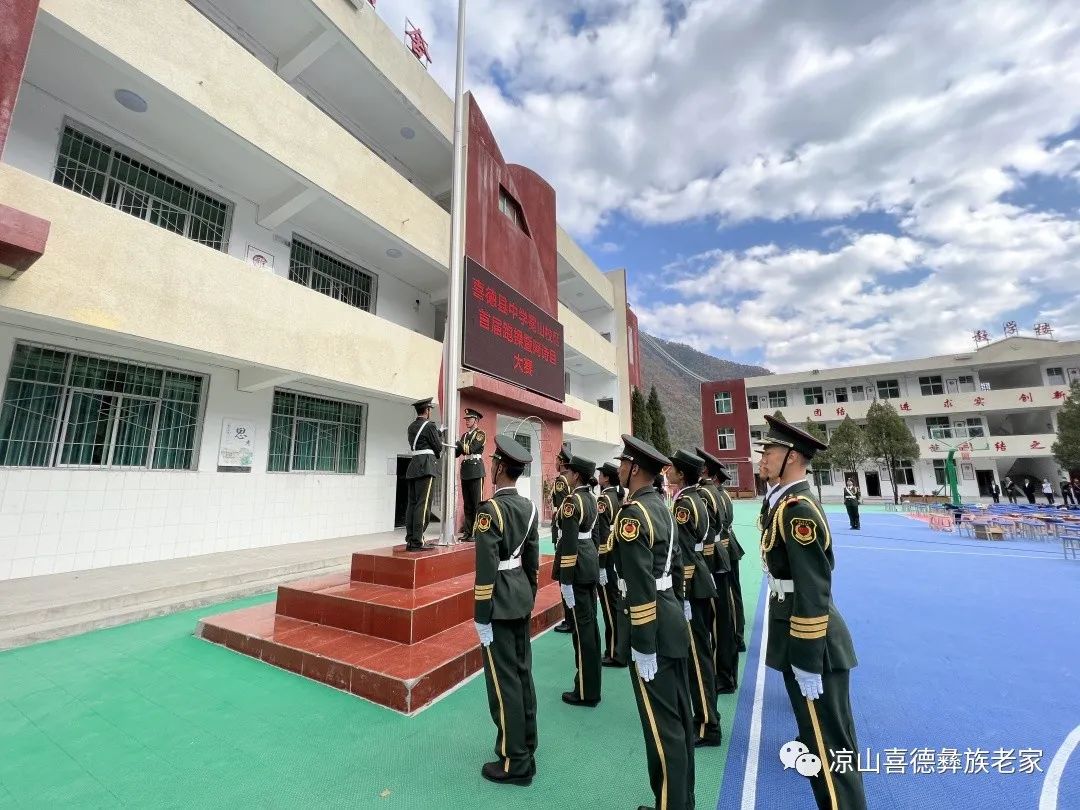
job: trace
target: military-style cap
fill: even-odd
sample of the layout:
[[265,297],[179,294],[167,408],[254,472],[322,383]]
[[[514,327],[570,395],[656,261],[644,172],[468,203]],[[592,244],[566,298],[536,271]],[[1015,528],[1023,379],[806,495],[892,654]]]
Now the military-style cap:
[[464,418],[474,418],[479,420],[483,418],[483,414],[480,412],[470,408],[466,408],[464,412]]
[[704,468],[704,461],[694,454],[682,449],[678,449],[671,457],[671,462],[674,467],[685,473],[690,473],[690,477],[700,477]]
[[617,464],[613,462],[606,462],[598,468],[596,472],[603,473],[609,481],[618,481],[619,477]]
[[769,430],[762,439],[754,443],[762,448],[774,445],[779,445],[796,450],[809,460],[820,450],[826,450],[828,445],[816,437],[776,417],[766,414],[764,417],[769,426]]
[[491,455],[494,460],[500,460],[512,465],[523,466],[532,462],[531,453],[511,436],[507,434],[497,434],[495,438],[496,451]]
[[621,438],[624,445],[623,453],[617,458],[632,462],[646,470],[658,474],[664,467],[669,466],[671,462],[650,443],[628,434],[623,434]]
[[569,463],[572,458],[572,453],[571,444],[568,442],[563,442],[559,453],[557,457],[562,459],[565,462]]
[[712,477],[716,478],[719,483],[723,483],[730,480],[730,476],[726,473],[723,462],[715,456],[698,447],[695,452],[704,462],[705,466]]
[[434,397],[429,397],[412,403],[412,407],[419,413],[428,407],[432,406],[433,401]]
[[568,468],[580,474],[582,478],[587,480],[594,475],[596,468],[595,462],[580,456],[571,456],[570,460],[566,463]]

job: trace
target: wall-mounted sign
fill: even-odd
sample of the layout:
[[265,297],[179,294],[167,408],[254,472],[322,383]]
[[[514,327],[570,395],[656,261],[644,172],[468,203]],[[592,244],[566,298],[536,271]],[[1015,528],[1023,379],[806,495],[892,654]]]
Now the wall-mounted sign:
[[525,297],[470,258],[466,258],[464,320],[463,365],[559,401],[565,400],[563,325]]
[[219,448],[218,467],[218,472],[251,472],[253,460],[255,433],[255,424],[249,421],[225,418],[223,422],[221,441]]
[[249,244],[247,247],[247,261],[256,268],[273,271],[274,266],[274,255]]

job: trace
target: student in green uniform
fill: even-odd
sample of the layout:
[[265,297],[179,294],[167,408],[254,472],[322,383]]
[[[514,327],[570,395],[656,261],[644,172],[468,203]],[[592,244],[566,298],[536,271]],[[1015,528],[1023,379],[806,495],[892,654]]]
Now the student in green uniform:
[[712,604],[714,609],[710,621],[713,640],[714,664],[717,690],[718,694],[730,694],[736,690],[738,682],[738,649],[736,637],[736,618],[732,567],[730,534],[731,516],[730,502],[719,486],[727,477],[720,459],[697,447],[696,454],[704,461],[705,474],[699,481],[699,491],[709,513],[712,529],[712,540],[706,539],[705,556],[715,581],[718,597]]
[[713,644],[711,624],[717,592],[714,579],[704,556],[705,543],[710,533],[710,522],[707,509],[698,490],[698,483],[704,468],[702,460],[692,453],[678,449],[671,457],[670,481],[675,489],[672,506],[678,536],[685,592],[685,613],[690,626],[689,686],[694,713],[694,722],[697,746],[719,746],[721,742],[716,696]]
[[599,562],[598,594],[605,625],[603,639],[604,645],[601,665],[612,667],[621,667],[627,665],[617,657],[617,624],[614,611],[618,601],[617,575],[614,569],[613,540],[612,526],[614,518],[621,505],[622,493],[618,483],[618,467],[608,461],[597,470],[597,476],[601,490],[597,503],[597,519],[594,531],[594,540],[598,546]]
[[[556,476],[553,483],[551,495],[552,502],[551,537],[553,548],[557,550],[559,537],[559,512],[563,503],[570,491],[570,488],[566,473],[566,465],[572,456],[570,443],[563,442],[556,456],[555,461]],[[569,612],[564,604],[564,620],[554,627],[555,632],[564,633],[571,633],[571,628]],[[558,566],[552,568],[552,580],[558,580]]]
[[483,414],[471,408],[466,408],[464,417],[466,430],[455,445],[455,457],[465,456],[460,465],[460,476],[463,504],[464,520],[460,539],[466,543],[474,540],[472,532],[475,521],[477,508],[482,498],[483,483],[485,476],[483,456],[486,440],[485,432],[477,428],[479,420],[483,418]]
[[599,629],[596,616],[597,586],[599,575],[598,552],[593,540],[593,531],[597,516],[597,505],[589,484],[595,470],[595,462],[573,455],[566,466],[566,475],[571,491],[563,502],[558,515],[559,541],[555,559],[563,602],[567,610],[572,633],[576,671],[574,688],[562,694],[562,700],[571,705],[595,707],[601,700],[601,661]]
[[765,665],[782,672],[799,731],[799,741],[821,760],[822,770],[810,779],[817,807],[833,810],[859,810],[866,807],[861,773],[855,768],[834,770],[830,751],[858,751],[849,695],[849,675],[857,660],[848,628],[832,600],[831,583],[835,555],[828,523],[806,479],[808,464],[816,453],[828,446],[815,437],[773,416],[764,416],[770,428],[760,443],[759,475],[769,488],[763,508],[761,554],[767,572],[769,592],[768,611],[769,632]]
[[491,498],[479,507],[473,531],[476,542],[475,606],[474,621],[483,649],[483,662],[491,717],[497,728],[495,749],[498,759],[483,766],[481,776],[493,782],[529,786],[536,771],[534,756],[537,745],[535,692],[532,676],[530,623],[538,584],[540,514],[533,504],[517,492],[516,482],[532,455],[509,435],[495,436],[496,449],[491,458],[491,471],[495,490]]
[[644,737],[650,783],[655,799],[655,807],[665,810],[684,810],[695,807],[693,710],[689,693],[687,665],[690,638],[683,605],[683,577],[671,574],[682,570],[674,519],[652,482],[659,471],[670,463],[654,446],[636,437],[622,435],[624,446],[619,469],[620,483],[630,492],[628,502],[620,509],[615,521],[615,565],[621,577],[618,584],[621,596],[618,617],[620,624],[619,642],[621,658],[631,662],[630,673]]
[[421,551],[431,549],[433,545],[425,543],[424,534],[428,526],[433,487],[439,459],[442,452],[442,434],[440,428],[430,420],[433,398],[428,398],[412,403],[417,417],[408,427],[407,432],[411,458],[406,472],[407,494],[406,519],[406,551]]

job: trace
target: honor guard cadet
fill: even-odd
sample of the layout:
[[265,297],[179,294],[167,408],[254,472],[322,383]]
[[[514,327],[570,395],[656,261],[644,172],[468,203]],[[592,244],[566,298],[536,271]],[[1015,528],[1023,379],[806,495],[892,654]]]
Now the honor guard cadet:
[[677,450],[671,457],[672,466],[669,477],[676,489],[672,505],[681,556],[685,595],[684,612],[690,627],[690,662],[688,666],[697,746],[720,746],[721,736],[716,699],[717,695],[711,626],[717,592],[714,579],[704,557],[705,542],[711,530],[707,509],[696,489],[705,465],[697,456],[684,450]]
[[759,475],[771,488],[766,498],[760,548],[770,592],[768,606],[769,632],[765,665],[782,672],[799,731],[798,739],[821,760],[822,770],[810,779],[817,807],[833,810],[858,810],[866,807],[860,770],[834,768],[830,751],[858,751],[849,697],[849,672],[857,663],[850,634],[831,597],[834,550],[827,520],[806,479],[807,467],[817,451],[827,448],[822,441],[780,419],[766,415],[769,429],[760,443]]
[[[859,512],[860,492],[853,478],[848,478],[845,486],[843,498],[845,507],[849,520],[849,527],[853,530],[860,530],[860,517]],[[995,494],[995,502],[997,497]]]
[[434,547],[424,542],[424,535],[429,521],[433,484],[443,447],[441,431],[430,419],[433,397],[412,403],[417,416],[407,429],[411,458],[406,472],[407,490],[406,523],[406,551],[421,551]]
[[617,657],[617,626],[615,610],[618,601],[617,574],[614,568],[613,539],[613,520],[621,505],[621,493],[618,484],[618,467],[608,461],[598,469],[597,474],[601,491],[597,501],[597,518],[593,541],[597,542],[599,559],[598,594],[604,621],[604,647],[601,665],[612,667],[621,667],[627,665]]
[[[563,502],[569,493],[570,488],[566,473],[566,465],[571,457],[571,444],[564,441],[555,459],[556,478],[553,483],[551,496],[552,502],[551,537],[553,548],[558,549],[559,525],[559,511]],[[569,614],[564,605],[564,620],[554,627],[555,632],[566,633],[571,633]],[[558,580],[558,568],[553,566],[552,575],[552,580]]]
[[596,588],[599,576],[598,551],[592,537],[597,515],[597,504],[588,484],[594,473],[595,465],[592,461],[573,455],[566,466],[566,476],[572,491],[563,502],[558,515],[559,539],[555,560],[561,592],[571,627],[576,667],[574,690],[562,693],[562,701],[572,705],[595,707],[601,699],[601,662],[599,630],[596,614]]
[[746,652],[744,637],[745,631],[745,614],[741,587],[739,563],[745,555],[745,551],[739,542],[733,527],[734,512],[731,497],[723,486],[731,477],[722,469],[714,475],[726,515],[726,526],[729,543],[729,554],[731,565],[732,592],[734,596],[737,652]]
[[497,730],[495,750],[499,760],[483,765],[482,777],[497,783],[529,785],[536,771],[534,757],[537,745],[535,692],[532,677],[530,624],[538,582],[539,550],[539,515],[535,505],[517,492],[516,482],[532,459],[531,454],[509,435],[495,436],[496,449],[490,459],[495,490],[491,499],[479,506],[473,531],[476,544],[475,606],[474,621],[483,649],[483,661],[490,713]]
[[688,685],[689,632],[682,603],[684,593],[682,576],[672,576],[672,572],[682,570],[674,519],[652,482],[659,471],[670,462],[648,442],[623,434],[624,451],[620,457],[620,481],[630,493],[628,502],[620,509],[615,521],[614,561],[620,576],[619,585],[620,656],[631,663],[630,673],[645,743],[649,777],[657,809],[682,810],[695,807],[693,712]]
[[696,454],[704,461],[705,473],[699,484],[699,492],[709,512],[711,524],[711,539],[707,538],[704,553],[716,584],[717,598],[712,604],[713,610],[710,621],[713,640],[714,666],[718,694],[732,694],[738,686],[738,650],[736,636],[736,617],[732,568],[736,564],[731,560],[732,549],[729,535],[732,516],[730,501],[719,487],[727,478],[721,460],[697,447]]
[[465,431],[455,446],[455,457],[465,456],[460,465],[460,477],[464,510],[464,520],[461,539],[466,542],[474,540],[473,531],[477,508],[481,499],[485,470],[482,456],[486,440],[485,432],[478,429],[477,425],[483,414],[468,407],[465,411]]

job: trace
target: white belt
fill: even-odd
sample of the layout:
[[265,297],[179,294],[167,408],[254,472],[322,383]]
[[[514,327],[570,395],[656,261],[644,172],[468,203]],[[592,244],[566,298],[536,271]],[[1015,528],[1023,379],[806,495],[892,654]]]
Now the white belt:
[[513,557],[506,560],[499,561],[498,570],[501,571],[507,571],[521,568],[521,557]]
[[768,578],[769,589],[777,595],[778,601],[784,601],[785,597],[785,593],[794,593],[794,581],[789,579],[776,579],[769,573]]
[[700,542],[694,545],[694,551],[698,552],[702,552],[704,549],[704,542]]
[[[656,588],[658,592],[670,589],[672,588],[672,577],[670,575],[655,579]],[[625,580],[621,578],[617,582],[617,586],[621,595],[625,597],[627,593],[627,585]]]
[[592,539],[592,531],[588,532],[578,532],[578,540]]
[[434,455],[434,450],[430,449],[420,449],[418,450],[413,450],[411,453],[412,456],[425,455],[427,454]]
[[483,458],[482,454],[468,454],[464,456],[464,460],[479,460]]

